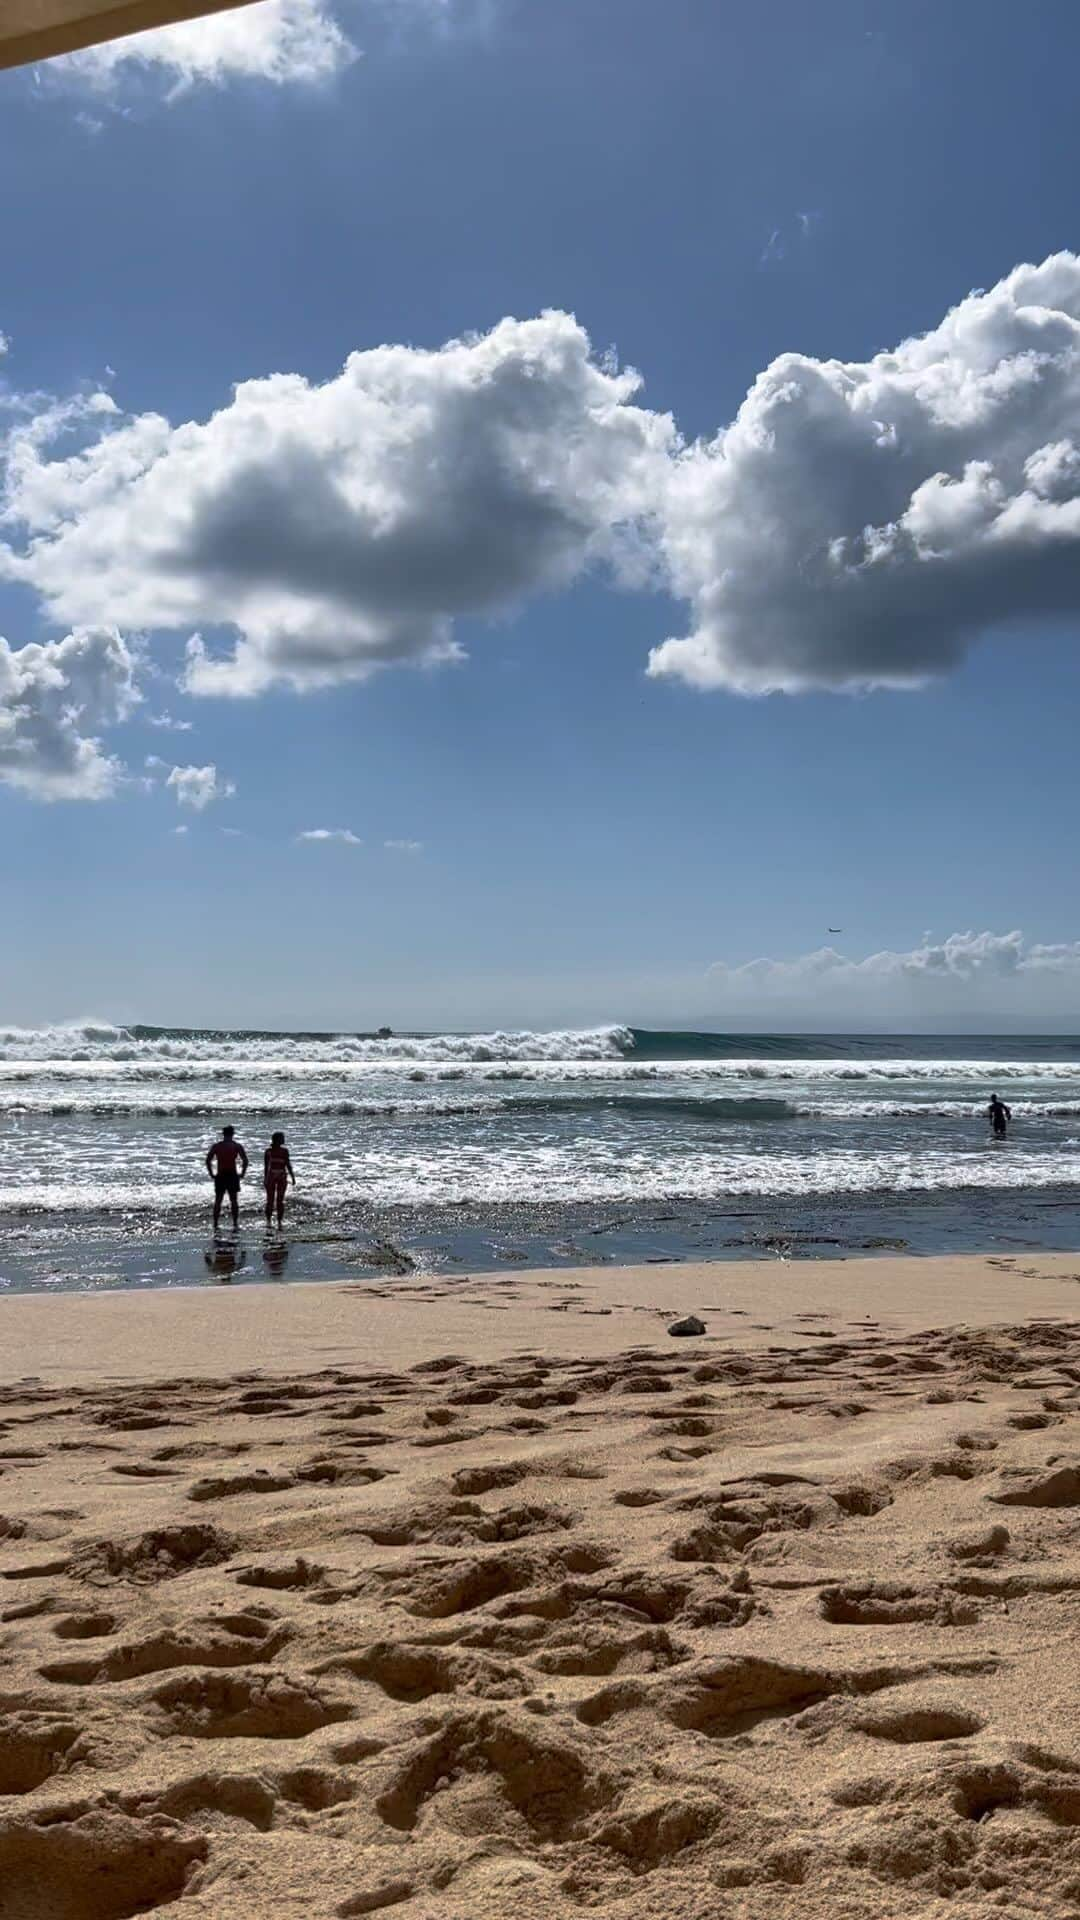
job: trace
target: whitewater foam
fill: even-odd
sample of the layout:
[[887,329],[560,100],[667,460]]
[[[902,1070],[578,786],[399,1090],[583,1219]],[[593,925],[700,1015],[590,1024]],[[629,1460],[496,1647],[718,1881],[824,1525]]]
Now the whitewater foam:
[[636,1044],[631,1029],[615,1026],[575,1030],[403,1035],[325,1034],[284,1034],[115,1027],[92,1022],[36,1028],[0,1028],[0,1058],[18,1061],[132,1062],[188,1060],[225,1062],[235,1060],[251,1067],[260,1060],[316,1065],[375,1063],[392,1068],[420,1061],[491,1062],[517,1060],[567,1061],[617,1059]]
[[[756,1204],[834,1194],[1042,1190],[1080,1178],[1075,1139],[1080,1108],[1080,1040],[747,1035],[654,1032],[613,1024],[580,1029],[397,1036],[163,1029],[88,1020],[65,1026],[0,1030],[0,1115],[20,1184],[6,1184],[0,1207],[49,1212],[205,1207],[203,1155],[219,1122],[232,1121],[255,1152],[275,1126],[288,1131],[304,1196],[325,1212],[362,1205],[565,1205],[575,1201],[749,1200]],[[988,1144],[984,1104],[996,1086],[1013,1109],[1013,1136],[1003,1154]]]

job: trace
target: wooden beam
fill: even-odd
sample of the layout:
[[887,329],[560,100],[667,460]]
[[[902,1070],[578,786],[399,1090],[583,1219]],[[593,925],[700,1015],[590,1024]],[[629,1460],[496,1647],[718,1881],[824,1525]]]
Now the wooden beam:
[[228,9],[239,4],[251,4],[251,0],[0,0],[0,68],[36,61],[142,31]]

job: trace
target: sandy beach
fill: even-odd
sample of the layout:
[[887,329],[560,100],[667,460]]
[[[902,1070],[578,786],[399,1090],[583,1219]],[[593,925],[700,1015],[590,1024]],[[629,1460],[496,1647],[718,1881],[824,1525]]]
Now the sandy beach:
[[[410,1920],[561,1916],[585,1909],[679,1920],[1075,1914],[1080,1890],[1080,1256],[1042,1255],[656,1266],[307,1286],[9,1297],[0,1309],[0,1920],[114,1920],[167,1907],[220,1920],[361,1915],[397,1905]],[[705,1336],[672,1339],[667,1324],[687,1311],[706,1321]]]

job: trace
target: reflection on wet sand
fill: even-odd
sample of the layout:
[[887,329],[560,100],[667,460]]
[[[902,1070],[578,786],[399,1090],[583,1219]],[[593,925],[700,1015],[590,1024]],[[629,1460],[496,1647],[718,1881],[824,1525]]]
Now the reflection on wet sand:
[[241,1244],[221,1241],[205,1252],[204,1259],[208,1271],[219,1284],[229,1284],[235,1274],[247,1265],[247,1252]]

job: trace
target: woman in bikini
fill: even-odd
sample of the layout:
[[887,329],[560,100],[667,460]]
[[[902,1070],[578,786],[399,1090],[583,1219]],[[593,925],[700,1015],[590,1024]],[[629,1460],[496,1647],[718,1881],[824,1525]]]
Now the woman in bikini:
[[264,1184],[266,1196],[265,1215],[266,1224],[270,1227],[275,1210],[278,1229],[283,1227],[283,1213],[287,1180],[295,1186],[295,1176],[283,1132],[275,1132],[264,1154]]

